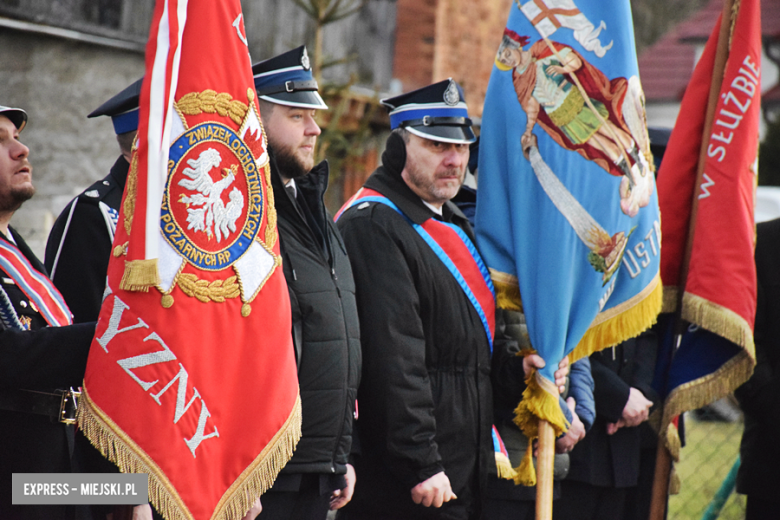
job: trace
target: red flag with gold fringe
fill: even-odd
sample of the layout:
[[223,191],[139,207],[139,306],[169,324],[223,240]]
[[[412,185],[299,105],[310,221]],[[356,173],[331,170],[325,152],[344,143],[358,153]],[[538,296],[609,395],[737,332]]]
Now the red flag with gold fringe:
[[124,472],[148,473],[150,502],[168,519],[240,519],[260,494],[267,490],[290,457],[300,436],[301,412],[291,335],[289,299],[281,264],[265,136],[259,115],[239,0],[158,0],[146,52],[146,72],[141,93],[139,129],[116,234],[103,305],[87,367],[78,421],[88,438]]

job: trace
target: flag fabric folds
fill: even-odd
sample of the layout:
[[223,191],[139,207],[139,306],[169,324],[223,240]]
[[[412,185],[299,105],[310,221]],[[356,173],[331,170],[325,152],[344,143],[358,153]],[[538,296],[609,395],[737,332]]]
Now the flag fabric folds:
[[146,56],[146,71],[141,94],[139,129],[117,228],[102,309],[88,361],[78,421],[87,437],[124,472],[148,473],[150,502],[168,519],[240,519],[260,495],[270,487],[300,438],[301,412],[291,334],[289,297],[282,271],[265,135],[260,120],[239,0],[157,0]]
[[[714,71],[721,19],[717,23],[691,78],[659,172],[658,187],[662,216],[663,254],[661,270],[664,287],[664,313],[680,311],[682,319],[691,324],[677,348],[673,333],[667,329],[654,385],[665,399],[660,428],[665,435],[672,418],[687,410],[697,408],[726,395],[749,378],[755,363],[753,329],[756,306],[756,277],[754,259],[755,232],[753,215],[759,138],[761,33],[759,0],[740,0],[731,11],[732,20],[724,20],[729,28],[728,56],[710,129],[704,144],[705,117],[711,85],[722,74]],[[691,219],[695,219],[687,275],[681,300],[679,287],[683,282],[684,258]],[[696,188],[697,170],[703,170],[700,187]],[[692,215],[694,195],[698,200],[698,211]],[[666,443],[675,458],[674,444]]]
[[[546,360],[546,366],[530,379],[527,392],[516,411],[518,424],[530,438],[536,436],[537,418],[549,421],[558,433],[567,429],[553,375],[561,359],[570,354],[572,361],[635,336],[654,323],[661,306],[660,259],[660,221],[641,85],[639,81],[629,2],[526,0],[513,6],[496,58],[485,101],[480,142],[476,227],[478,244],[493,279],[499,307],[525,311],[531,345]],[[576,27],[589,27],[586,39]]]

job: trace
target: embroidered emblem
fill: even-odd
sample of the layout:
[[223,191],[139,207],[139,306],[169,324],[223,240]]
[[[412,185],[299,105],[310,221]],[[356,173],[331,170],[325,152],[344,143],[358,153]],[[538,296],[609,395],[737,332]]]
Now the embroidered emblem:
[[310,61],[307,52],[306,48],[304,48],[303,51],[301,58],[301,64],[305,71],[310,69]]
[[245,253],[254,240],[260,227],[264,202],[260,184],[262,180],[252,153],[248,147],[231,128],[216,122],[208,122],[191,127],[171,145],[168,180],[161,215],[161,226],[166,240],[186,261],[202,270],[219,271],[231,266]]
[[90,190],[84,193],[84,195],[88,197],[95,198],[99,197],[100,194],[99,194],[98,190],[94,189],[96,190]]
[[456,106],[460,100],[460,96],[456,85],[454,81],[450,80],[450,82],[446,90],[445,90],[443,98],[445,103],[449,106]]

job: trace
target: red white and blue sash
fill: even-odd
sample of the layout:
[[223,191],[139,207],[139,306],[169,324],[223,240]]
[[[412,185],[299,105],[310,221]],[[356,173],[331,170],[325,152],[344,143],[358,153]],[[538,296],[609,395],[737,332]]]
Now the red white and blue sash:
[[447,268],[456,280],[479,316],[486,333],[492,353],[495,324],[495,293],[488,271],[474,245],[467,235],[458,226],[432,218],[428,219],[421,225],[413,222],[390,200],[375,190],[362,187],[352,198],[348,200],[336,215],[334,220],[338,220],[345,211],[358,203],[371,202],[382,203],[396,210],[410,224]]
[[72,315],[62,296],[46,275],[36,270],[16,246],[4,240],[0,240],[0,267],[16,284],[29,300],[37,306],[39,312],[50,326],[63,326],[72,324]]

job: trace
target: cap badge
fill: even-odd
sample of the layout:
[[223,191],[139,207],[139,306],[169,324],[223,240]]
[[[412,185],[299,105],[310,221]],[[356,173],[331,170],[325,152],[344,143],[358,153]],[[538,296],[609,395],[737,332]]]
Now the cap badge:
[[460,100],[460,96],[456,85],[454,81],[450,81],[449,85],[445,91],[443,97],[445,103],[450,106],[456,106]]
[[310,69],[310,61],[307,52],[306,48],[304,48],[303,51],[301,58],[301,64],[305,71]]

